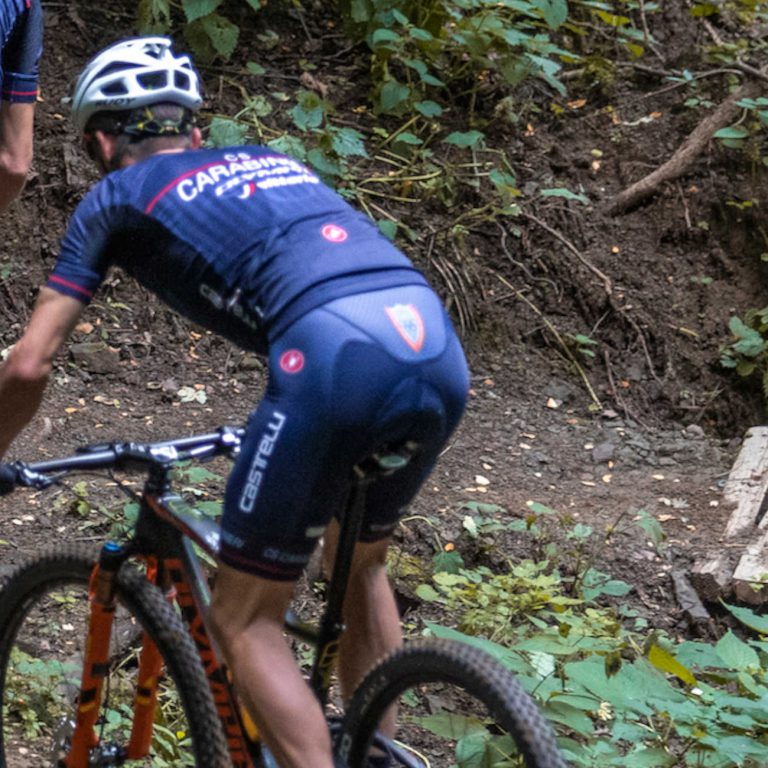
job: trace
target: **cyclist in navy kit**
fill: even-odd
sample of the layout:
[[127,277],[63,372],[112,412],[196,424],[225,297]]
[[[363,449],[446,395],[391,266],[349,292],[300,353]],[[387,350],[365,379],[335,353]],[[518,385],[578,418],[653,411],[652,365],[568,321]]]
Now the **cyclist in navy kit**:
[[6,209],[23,187],[32,161],[33,149],[32,131],[38,84],[38,64],[42,52],[43,22],[40,0],[1,0],[0,5],[0,213]]
[[187,56],[175,56],[166,38],[137,38],[108,47],[85,67],[73,96],[73,117],[88,152],[107,175],[78,206],[62,243],[61,254],[41,294],[26,331],[0,370],[0,457],[37,409],[56,353],[112,265],[120,266],[180,313],[246,349],[266,355],[270,364],[267,391],[248,421],[245,442],[228,481],[222,523],[221,561],[211,613],[213,628],[237,685],[282,768],[333,768],[330,740],[320,708],[303,680],[282,634],[282,620],[297,580],[322,534],[332,550],[351,466],[384,444],[413,440],[421,446],[415,458],[388,484],[387,479],[370,489],[361,539],[355,548],[338,675],[348,695],[374,661],[401,643],[399,616],[385,570],[386,551],[399,515],[421,486],[463,413],[469,379],[463,352],[439,300],[420,273],[375,227],[299,162],[262,146],[204,149],[192,116],[200,103],[197,76]]

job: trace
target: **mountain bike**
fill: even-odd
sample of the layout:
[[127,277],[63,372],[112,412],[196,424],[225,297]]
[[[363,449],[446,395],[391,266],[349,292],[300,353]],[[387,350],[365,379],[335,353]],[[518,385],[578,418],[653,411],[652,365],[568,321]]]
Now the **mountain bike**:
[[[242,707],[206,625],[219,533],[218,523],[174,490],[174,470],[182,463],[237,455],[244,430],[224,427],[212,433],[153,443],[116,442],[86,446],[64,458],[33,463],[0,464],[0,493],[21,486],[42,490],[60,482],[72,472],[139,471],[145,474],[136,517],[127,536],[104,542],[98,551],[86,545],[57,543],[24,559],[0,582],[0,768],[115,766],[178,766],[256,768],[273,764],[248,713]],[[432,639],[413,640],[381,661],[363,680],[342,714],[335,715],[331,676],[343,627],[340,614],[369,484],[405,466],[418,447],[409,443],[385,448],[354,467],[324,609],[316,625],[304,620],[292,608],[284,624],[297,643],[313,647],[309,683],[326,709],[336,751],[351,768],[364,768],[370,756],[389,757],[392,767],[411,768],[478,765],[565,768],[552,733],[535,704],[511,673],[486,653],[465,643]],[[398,739],[384,738],[377,726],[394,704],[400,704]]]

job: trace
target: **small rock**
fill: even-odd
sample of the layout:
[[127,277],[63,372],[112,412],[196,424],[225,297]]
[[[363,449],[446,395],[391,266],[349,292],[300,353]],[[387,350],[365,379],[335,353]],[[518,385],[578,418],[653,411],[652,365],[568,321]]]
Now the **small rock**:
[[691,439],[699,440],[704,438],[705,434],[704,430],[700,425],[696,424],[692,424],[687,426],[686,426],[683,432],[685,436]]
[[616,447],[613,443],[606,441],[595,445],[591,453],[593,461],[596,463],[600,463],[610,461],[614,459],[616,451]]
[[72,357],[76,364],[86,369],[91,373],[100,374],[117,373],[120,369],[118,352],[103,342],[83,342],[70,345],[70,350]]

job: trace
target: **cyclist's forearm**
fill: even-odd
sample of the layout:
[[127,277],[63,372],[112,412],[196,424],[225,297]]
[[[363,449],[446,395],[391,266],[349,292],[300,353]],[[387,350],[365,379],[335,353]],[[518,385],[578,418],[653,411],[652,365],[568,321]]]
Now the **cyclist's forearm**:
[[0,103],[0,213],[6,209],[23,188],[31,165],[33,154],[33,136],[34,104],[4,102]]
[[12,355],[0,368],[0,457],[1,459],[15,438],[32,419],[39,408],[48,379],[48,372],[43,370],[32,376],[17,370]]
[[21,173],[16,170],[12,170],[11,167],[0,158],[0,213],[4,212],[15,198],[19,195],[25,184],[26,178],[26,172]]

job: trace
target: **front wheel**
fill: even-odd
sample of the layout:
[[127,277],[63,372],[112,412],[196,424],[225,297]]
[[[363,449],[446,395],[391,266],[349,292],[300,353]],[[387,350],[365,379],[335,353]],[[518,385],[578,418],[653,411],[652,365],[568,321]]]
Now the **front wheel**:
[[[204,673],[193,643],[175,610],[132,564],[125,563],[117,574],[117,601],[111,628],[110,649],[96,728],[97,743],[92,747],[88,766],[194,766],[198,768],[223,768],[230,765],[226,745]],[[0,711],[0,768],[33,768],[70,766],[67,756],[77,707],[90,611],[88,581],[97,557],[91,549],[72,545],[38,553],[13,569],[0,585],[0,690],[3,696]],[[166,671],[160,683],[150,754],[143,760],[128,760],[126,747],[130,739],[138,664],[145,632],[151,637],[164,660]]]
[[[337,751],[350,768],[365,768],[368,759],[378,755],[381,763],[397,768],[467,768],[471,766],[492,766],[496,768],[567,768],[559,752],[551,729],[534,702],[510,672],[481,650],[459,642],[440,640],[413,641],[383,660],[363,680],[350,702],[337,739]],[[397,738],[393,741],[384,739],[377,731],[381,720],[393,705],[399,705]]]

